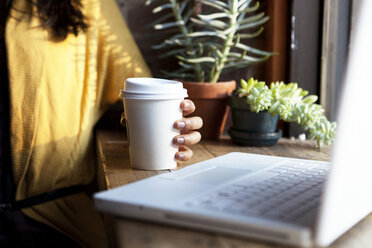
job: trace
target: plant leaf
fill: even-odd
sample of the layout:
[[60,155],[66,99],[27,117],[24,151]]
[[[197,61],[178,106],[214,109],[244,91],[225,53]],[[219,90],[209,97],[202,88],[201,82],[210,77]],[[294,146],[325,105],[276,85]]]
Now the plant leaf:
[[255,31],[257,32],[246,34],[247,33],[241,34],[240,35],[240,39],[249,39],[254,38],[258,36],[263,32],[264,28],[262,27],[260,27],[259,30]]
[[187,58],[180,56],[174,56],[178,59],[185,62],[190,63],[203,63],[205,62],[212,63],[210,62],[214,63],[216,59],[212,57],[208,57],[194,58]]
[[147,6],[155,2],[159,1],[161,0],[146,0],[145,5]]
[[182,19],[181,21],[171,22],[160,24],[156,24],[154,27],[154,29],[159,30],[165,29],[181,25],[185,24],[184,23],[184,22]]
[[269,113],[272,114],[277,114],[278,112],[277,113],[278,108],[280,105],[280,101],[276,101],[275,103],[271,105],[271,106],[268,110]]
[[187,23],[192,15],[193,15],[194,11],[195,10],[191,9],[184,15],[184,19],[183,19],[185,23]]
[[222,6],[216,3],[214,2],[216,1],[210,2],[212,1],[202,0],[198,0],[196,1],[201,3],[217,9],[225,13],[229,13],[229,10]]
[[178,64],[182,67],[186,69],[193,69],[193,66],[188,64],[181,61],[179,61]]
[[181,15],[184,10],[186,7],[188,2],[187,1],[183,1],[180,6],[179,11],[178,11],[180,15]]
[[255,12],[257,9],[258,11],[258,9],[260,5],[261,4],[257,1],[254,6],[248,8],[242,9],[239,11],[242,12],[248,13]]
[[246,56],[246,52],[245,50],[242,54],[233,52],[230,52],[228,55],[228,61],[234,62],[242,60],[244,60],[244,56]]
[[224,35],[218,32],[206,31],[199,31],[201,32],[196,32],[190,33],[186,36],[191,37],[195,37],[210,36],[214,36],[220,38],[224,40],[228,38]]
[[315,95],[309,95],[303,98],[303,103],[307,104],[311,104],[316,102],[318,99],[319,98]]
[[267,56],[259,58],[255,58],[247,56],[245,56],[243,61],[236,62],[235,60],[227,60],[227,63],[226,63],[224,68],[243,68],[248,66],[254,64],[265,61],[266,60],[270,57],[268,56]]
[[178,45],[181,46],[185,46],[189,44],[187,41],[180,39],[168,39],[170,40],[166,40],[162,43],[157,45],[152,46],[153,49],[159,49],[164,48],[168,46]]
[[172,6],[169,2],[168,4],[164,4],[159,6],[155,8],[154,8],[152,12],[155,14],[156,13],[158,13],[164,10],[165,9],[172,8]]
[[229,26],[227,24],[221,21],[217,20],[200,20],[195,18],[191,18],[191,21],[199,25],[205,25],[213,27],[214,28],[225,29]]
[[213,50],[218,57],[219,59],[223,59],[224,57],[224,55],[222,53],[219,49],[216,48]]
[[202,20],[212,20],[222,18],[228,18],[232,15],[225,13],[212,13],[214,14],[204,15],[199,14],[198,17]]
[[244,1],[240,1],[238,4],[238,11],[240,12],[248,7],[251,2],[250,0],[246,1],[248,0],[242,0]]
[[244,89],[249,88],[246,86],[248,86],[247,82],[243,79],[242,78],[240,84],[241,82],[241,87]]
[[253,87],[255,85],[256,81],[256,79],[255,81],[253,77],[251,77],[248,81],[248,85],[249,89]]
[[270,18],[266,16],[267,17],[262,18],[262,19],[255,22],[249,23],[242,25],[239,26],[237,30],[241,30],[245,29],[254,28],[259,26],[262,25],[267,22]]
[[213,48],[221,48],[222,46],[221,44],[216,42],[210,41],[205,41],[204,43],[204,40],[202,44],[206,47]]
[[239,22],[239,25],[247,24],[259,20],[265,16],[265,14],[266,13],[263,12],[259,13],[259,14],[248,17]]
[[[235,45],[235,47],[246,51],[253,54],[265,56],[269,55],[271,56],[275,54],[275,53],[268,52],[264,51],[248,46],[241,43],[239,43]],[[233,45],[235,44],[230,44]]]
[[218,5],[225,8],[228,8],[228,4],[225,3],[225,2],[217,0],[198,0],[201,2],[207,2]]

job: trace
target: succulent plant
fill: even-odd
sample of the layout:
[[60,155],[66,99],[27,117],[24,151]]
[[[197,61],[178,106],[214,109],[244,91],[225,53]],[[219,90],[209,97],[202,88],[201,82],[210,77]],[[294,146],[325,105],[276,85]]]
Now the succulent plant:
[[[241,68],[267,60],[273,53],[260,50],[244,44],[243,40],[250,39],[256,37],[262,33],[263,29],[262,25],[270,19],[262,12],[256,13],[259,9],[259,1],[250,0],[147,0],[146,5],[154,4],[153,13],[164,13],[161,17],[151,25],[154,29],[167,32],[169,38],[165,40],[160,44],[153,46],[154,49],[165,49],[162,58],[172,56],[177,58],[180,68],[173,72],[164,72],[166,76],[189,80],[202,82],[206,81],[213,82],[217,82],[221,74],[224,69]],[[199,5],[206,9],[206,13],[197,13],[194,8]]]
[[278,115],[280,119],[289,122],[297,122],[303,130],[308,131],[309,137],[317,140],[318,148],[324,143],[328,145],[332,144],[334,140],[336,131],[336,122],[329,122],[324,115],[324,110],[322,106],[315,103],[318,98],[316,95],[308,95],[308,92],[299,87],[297,83],[292,83],[286,84],[282,82],[272,82],[269,89],[265,82],[259,81],[251,77],[248,81],[241,79],[241,87],[238,91],[239,97],[246,97],[246,101],[250,106],[250,110],[257,113],[266,110],[273,115]]

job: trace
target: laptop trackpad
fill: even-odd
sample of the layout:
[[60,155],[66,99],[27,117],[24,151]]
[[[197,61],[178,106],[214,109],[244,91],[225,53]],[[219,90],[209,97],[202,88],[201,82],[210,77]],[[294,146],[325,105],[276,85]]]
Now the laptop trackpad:
[[251,171],[246,169],[225,168],[223,167],[211,167],[213,168],[203,171],[199,172],[201,173],[192,174],[186,177],[182,178],[182,181],[186,181],[191,182],[209,184],[217,184],[222,182],[223,183],[234,179],[238,177],[244,176],[252,172]]

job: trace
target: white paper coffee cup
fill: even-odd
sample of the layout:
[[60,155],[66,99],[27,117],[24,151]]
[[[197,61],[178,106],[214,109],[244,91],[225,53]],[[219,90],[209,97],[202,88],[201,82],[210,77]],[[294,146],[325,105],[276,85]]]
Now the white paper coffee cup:
[[183,87],[181,82],[162,79],[150,78],[128,78],[124,87],[121,91],[121,96],[123,100],[129,146],[129,151],[131,166],[136,169],[153,170],[157,170],[172,169],[177,167],[177,162],[175,159],[175,155],[178,150],[178,146],[174,145],[172,141],[175,136],[179,135],[179,131],[174,128],[174,122],[182,117],[182,111],[180,107],[181,102],[187,95],[187,91]]

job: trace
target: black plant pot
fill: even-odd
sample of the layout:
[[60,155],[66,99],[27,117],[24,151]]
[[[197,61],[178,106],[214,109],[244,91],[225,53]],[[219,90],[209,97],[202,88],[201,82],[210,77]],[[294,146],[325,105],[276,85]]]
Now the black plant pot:
[[278,140],[282,134],[281,130],[277,130],[278,116],[273,116],[265,111],[259,112],[258,114],[250,111],[249,106],[244,100],[246,99],[240,98],[236,95],[229,96],[229,103],[232,116],[233,126],[229,131],[231,137],[233,142],[240,145],[253,146],[267,146],[276,144]]

